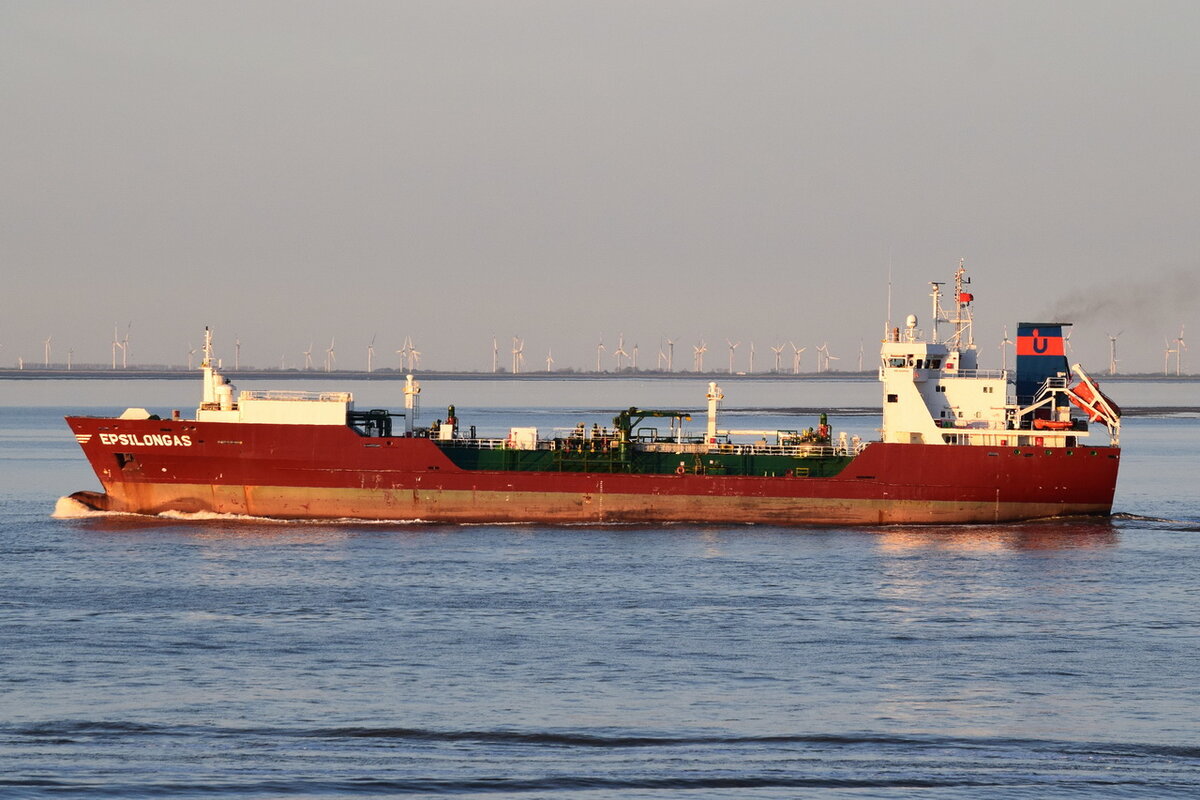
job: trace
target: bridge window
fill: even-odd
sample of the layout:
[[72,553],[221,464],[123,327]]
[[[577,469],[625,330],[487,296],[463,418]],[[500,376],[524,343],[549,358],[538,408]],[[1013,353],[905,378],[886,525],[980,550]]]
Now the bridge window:
[[898,403],[898,394],[887,394],[887,403]]

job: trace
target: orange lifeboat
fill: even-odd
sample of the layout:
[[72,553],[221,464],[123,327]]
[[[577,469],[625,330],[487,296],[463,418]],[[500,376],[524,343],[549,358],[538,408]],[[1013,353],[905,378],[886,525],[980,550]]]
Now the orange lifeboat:
[[1073,428],[1073,423],[1069,421],[1060,421],[1040,419],[1033,420],[1033,428],[1040,430],[1066,430]]

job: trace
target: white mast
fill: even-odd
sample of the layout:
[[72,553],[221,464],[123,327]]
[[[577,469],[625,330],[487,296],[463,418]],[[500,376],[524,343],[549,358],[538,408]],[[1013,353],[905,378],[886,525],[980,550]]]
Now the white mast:
[[716,443],[717,431],[718,405],[723,398],[723,394],[719,386],[716,382],[710,382],[706,396],[707,402],[707,422],[706,443],[712,444]]

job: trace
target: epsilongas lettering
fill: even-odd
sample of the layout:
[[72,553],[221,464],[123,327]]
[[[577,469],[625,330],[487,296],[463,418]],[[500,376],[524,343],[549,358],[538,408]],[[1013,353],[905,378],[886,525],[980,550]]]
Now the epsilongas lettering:
[[193,445],[190,435],[161,434],[122,434],[100,433],[99,437],[102,444],[109,445],[132,446],[166,446],[189,447]]

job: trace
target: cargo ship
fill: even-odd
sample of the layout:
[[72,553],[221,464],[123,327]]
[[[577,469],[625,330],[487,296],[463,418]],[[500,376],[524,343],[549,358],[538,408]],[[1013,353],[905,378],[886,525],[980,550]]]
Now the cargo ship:
[[949,299],[939,282],[932,283],[932,325],[927,335],[910,314],[902,327],[885,326],[877,372],[882,388],[882,426],[870,441],[832,430],[825,415],[795,429],[767,431],[726,430],[719,419],[723,393],[716,381],[706,384],[704,428],[688,429],[692,410],[625,408],[608,423],[543,433],[535,427],[512,427],[504,436],[484,437],[458,419],[453,405],[433,426],[417,424],[419,382],[406,376],[403,411],[357,410],[348,392],[236,391],[216,365],[210,331],[205,332],[202,399],[192,419],[132,407],[117,418],[67,417],[70,427],[104,488],[70,496],[90,509],[141,514],[208,512],[286,519],[347,519],[584,524],[621,522],[810,525],[985,523],[1110,513],[1118,473],[1120,409],[1078,365],[1068,367],[1063,330],[1068,323],[1019,323],[1015,371],[978,369],[973,333],[971,284],[960,262]]

